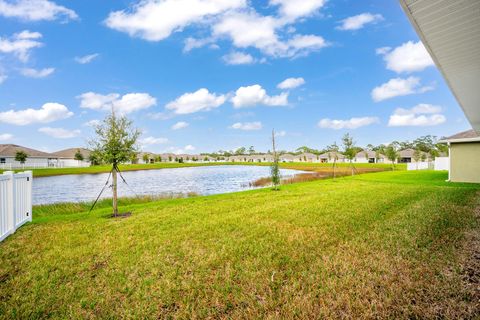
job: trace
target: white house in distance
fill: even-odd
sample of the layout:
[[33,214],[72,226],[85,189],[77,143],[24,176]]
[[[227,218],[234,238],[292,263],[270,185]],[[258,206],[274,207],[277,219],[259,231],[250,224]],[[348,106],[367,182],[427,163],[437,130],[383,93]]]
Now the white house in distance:
[[387,162],[386,157],[385,155],[377,153],[377,152],[370,150],[364,150],[357,153],[354,161],[357,163],[383,163]]
[[[27,167],[45,167],[54,166],[56,161],[51,154],[41,151],[17,145],[13,144],[0,144],[0,169],[7,169]],[[15,160],[16,153],[21,151],[27,154],[27,158],[24,164],[21,163]]]
[[[406,149],[399,151],[399,163],[410,163],[415,162],[414,156],[415,152],[415,150],[410,148],[408,149]],[[429,155],[427,153],[420,151],[420,158],[419,160],[421,161],[429,159]]]
[[[51,153],[51,157],[56,158],[57,163],[57,167],[87,167],[91,164],[89,160],[90,155],[91,151],[87,149],[83,148],[70,148]],[[80,153],[84,160],[76,160],[76,153]]]
[[336,152],[335,152],[331,151],[333,152],[328,152],[324,153],[319,156],[319,162],[326,163],[335,163],[333,162],[341,163],[345,162],[345,157],[343,154]]
[[[91,165],[88,159],[90,155],[90,151],[83,148],[75,148],[67,149],[52,153],[49,153],[13,144],[0,144],[0,169],[5,170],[20,168],[38,168],[61,167],[83,167]],[[21,163],[15,160],[15,157],[18,151],[23,151],[27,156],[25,163]],[[85,160],[81,161],[75,160],[75,155],[77,150],[81,152]]]

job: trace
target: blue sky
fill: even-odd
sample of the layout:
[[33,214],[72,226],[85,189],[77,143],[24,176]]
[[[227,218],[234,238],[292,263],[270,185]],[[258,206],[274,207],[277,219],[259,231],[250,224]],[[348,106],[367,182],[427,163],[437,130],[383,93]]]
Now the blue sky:
[[194,0],[94,1],[0,0],[0,143],[13,143],[50,151],[71,147],[84,146],[93,133],[90,124],[101,119],[112,106],[128,116],[143,131],[141,143],[145,150],[156,152],[202,152],[233,149],[252,145],[258,150],[269,150],[272,127],[279,132],[278,143],[281,149],[293,150],[303,144],[317,149],[337,141],[347,132],[351,133],[359,145],[387,143],[394,140],[410,140],[425,134],[445,136],[471,127],[396,0],[304,0],[300,2],[293,0]]

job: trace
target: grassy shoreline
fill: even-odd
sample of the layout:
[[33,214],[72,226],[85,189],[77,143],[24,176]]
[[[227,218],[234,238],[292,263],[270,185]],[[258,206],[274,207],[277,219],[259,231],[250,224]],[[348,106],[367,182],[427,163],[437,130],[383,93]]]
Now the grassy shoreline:
[[[155,170],[173,168],[199,167],[208,166],[231,165],[242,165],[265,166],[269,166],[269,163],[235,162],[216,162],[212,163],[164,163],[123,165],[119,166],[120,170],[125,171]],[[34,169],[24,169],[33,171],[33,177],[44,177],[62,175],[85,174],[92,174],[107,173],[111,171],[111,166],[101,165],[103,166],[95,166],[80,168],[56,168]],[[331,168],[333,164],[323,163],[315,163],[296,162],[292,163],[281,163],[280,168],[310,171],[317,171],[326,168]],[[374,168],[383,169],[387,171],[392,169],[390,164],[354,164],[358,168]],[[402,164],[396,165],[396,170],[406,170],[406,165]],[[349,164],[345,163],[336,164],[340,168],[344,168],[349,167]],[[2,173],[8,170],[0,170],[0,174]],[[25,171],[16,169],[15,172]]]
[[221,319],[282,318],[473,318],[479,309],[473,286],[466,285],[462,264],[468,234],[480,226],[475,213],[479,206],[480,185],[446,183],[446,172],[418,172],[396,171],[286,185],[279,192],[263,189],[227,194],[155,201],[146,203],[122,203],[122,211],[133,211],[133,216],[125,219],[109,219],[108,202],[88,215],[86,208],[44,207],[41,214],[34,210],[33,223],[27,224],[0,244],[0,318],[217,318]]

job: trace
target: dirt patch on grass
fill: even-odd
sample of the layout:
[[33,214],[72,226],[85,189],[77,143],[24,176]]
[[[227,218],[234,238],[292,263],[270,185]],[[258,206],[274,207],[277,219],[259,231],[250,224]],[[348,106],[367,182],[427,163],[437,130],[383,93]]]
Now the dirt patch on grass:
[[108,217],[110,218],[114,218],[121,219],[130,217],[132,214],[132,212],[125,212],[123,213],[118,213],[117,215],[113,214]]

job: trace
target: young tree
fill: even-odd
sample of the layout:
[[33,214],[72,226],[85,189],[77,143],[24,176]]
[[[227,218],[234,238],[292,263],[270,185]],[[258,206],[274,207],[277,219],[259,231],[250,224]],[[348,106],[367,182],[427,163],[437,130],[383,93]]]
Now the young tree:
[[[102,161],[101,155],[97,152],[99,151],[92,150],[90,153],[89,158],[89,162],[90,160],[91,165],[95,166],[96,165],[100,165]],[[136,156],[135,157],[136,159]],[[132,162],[133,164],[133,161]]]
[[250,147],[248,151],[249,154],[251,155],[255,154],[256,151],[255,150],[254,146],[250,146]]
[[335,141],[333,144],[327,147],[328,156],[329,160],[332,160],[333,158],[333,179],[337,178],[336,177],[336,168],[338,159],[339,147]]
[[349,160],[351,168],[352,175],[354,175],[354,170],[353,159],[355,158],[357,149],[354,142],[352,137],[348,133],[343,136],[342,140],[344,149],[344,153],[345,157]]
[[242,155],[246,154],[246,149],[245,147],[242,147],[238,148],[235,152],[236,155]]
[[84,156],[83,155],[79,149],[77,149],[74,156],[74,159],[78,161],[82,161],[84,160]]
[[15,161],[17,161],[21,163],[23,165],[26,161],[28,157],[28,154],[21,150],[17,150],[15,154]]
[[118,214],[117,181],[118,165],[123,162],[129,161],[136,152],[137,150],[136,145],[140,132],[132,127],[132,122],[124,116],[117,117],[113,109],[112,112],[104,119],[102,123],[95,127],[96,138],[90,142],[93,151],[98,153],[101,158],[102,162],[112,165],[113,190],[113,214],[116,218]]
[[399,155],[397,149],[394,144],[391,144],[385,148],[385,155],[387,158],[387,159],[391,161],[392,165],[392,171],[396,170],[395,169],[395,162],[397,159]]
[[274,191],[275,190],[279,190],[280,180],[281,180],[279,166],[279,156],[277,152],[276,151],[275,132],[276,131],[272,130],[272,143],[273,157],[273,161],[271,167],[271,177]]
[[148,154],[144,154],[142,157],[142,159],[144,162],[145,163],[149,163],[150,158]]
[[136,152],[132,153],[132,154],[130,158],[130,162],[133,164],[137,164],[138,162],[138,156]]

